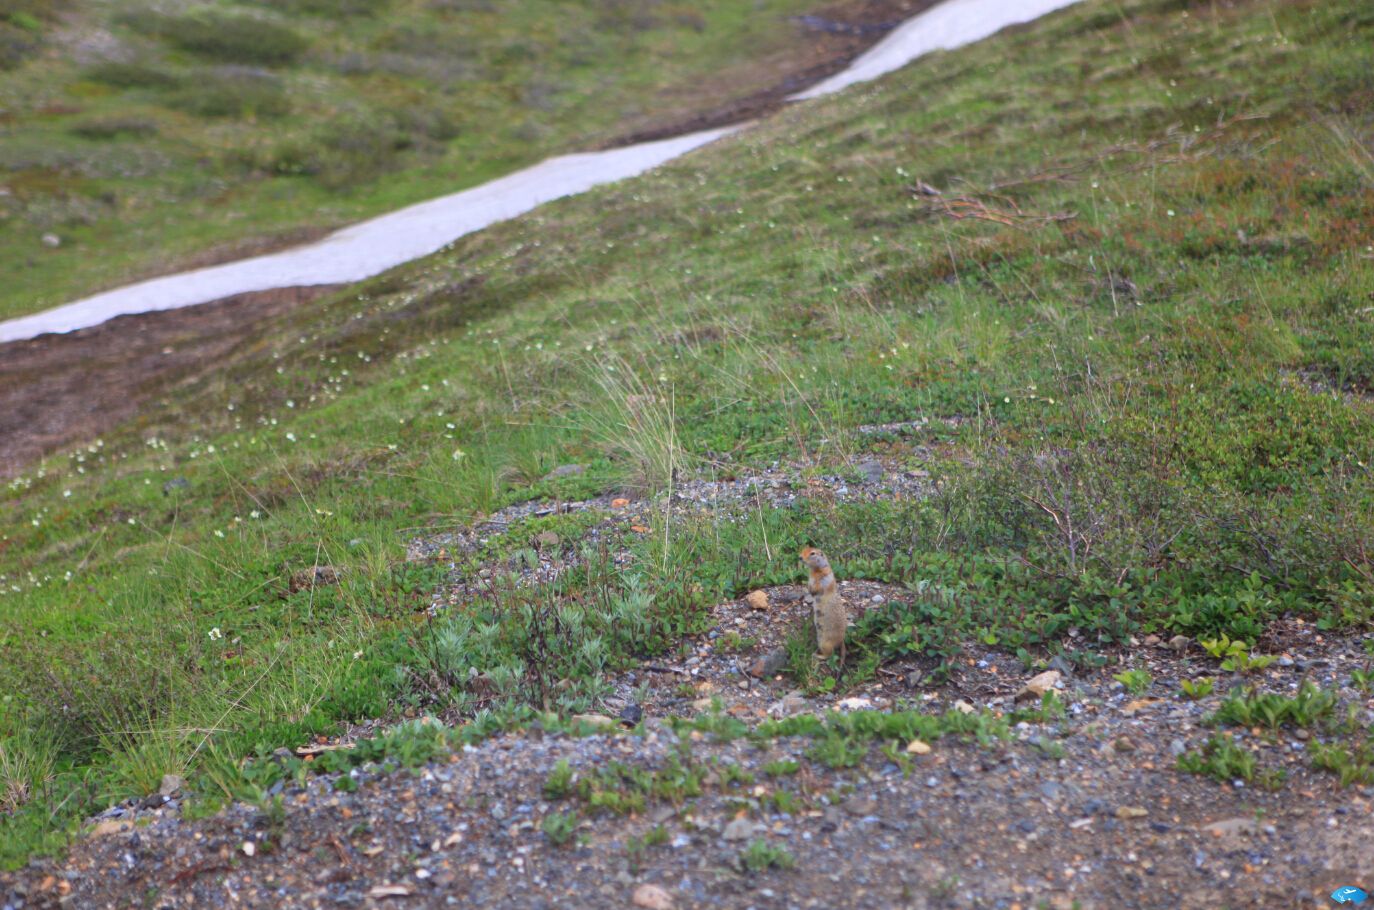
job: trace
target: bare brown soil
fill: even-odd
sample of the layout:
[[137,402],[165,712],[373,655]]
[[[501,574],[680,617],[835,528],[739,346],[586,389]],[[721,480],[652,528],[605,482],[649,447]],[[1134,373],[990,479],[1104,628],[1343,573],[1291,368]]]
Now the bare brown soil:
[[331,286],[276,290],[235,296],[204,305],[176,310],[118,317],[100,325],[64,334],[49,334],[0,346],[0,478],[12,476],[34,461],[68,445],[93,438],[133,416],[171,389],[212,371],[251,337],[251,329],[261,322],[335,289]]

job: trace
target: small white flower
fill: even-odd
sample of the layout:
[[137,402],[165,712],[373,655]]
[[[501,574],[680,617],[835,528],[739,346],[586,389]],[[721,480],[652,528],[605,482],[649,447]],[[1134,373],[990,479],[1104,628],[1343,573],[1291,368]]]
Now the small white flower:
[[219,529],[214,530],[214,534],[217,538],[221,538],[221,539],[225,538],[225,534],[223,530]]
[[208,637],[212,640],[219,640],[223,637],[220,627],[215,627],[209,630]]

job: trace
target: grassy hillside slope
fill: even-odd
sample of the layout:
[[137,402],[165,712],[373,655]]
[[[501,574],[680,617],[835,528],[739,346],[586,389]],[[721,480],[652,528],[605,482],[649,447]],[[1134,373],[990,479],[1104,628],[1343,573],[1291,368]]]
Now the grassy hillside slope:
[[[0,9],[0,318],[31,312],[140,277],[302,240],[359,218],[481,182],[556,152],[587,147],[773,86],[780,79],[855,44],[855,39],[810,34],[787,18],[820,9],[794,0],[633,3],[562,3],[503,0],[290,0],[162,4],[113,0],[22,1]],[[853,4],[833,8],[837,15],[901,17],[896,4]]]
[[[154,789],[163,772],[190,769],[203,795],[241,793],[236,760],[351,720],[412,708],[539,703],[570,711],[593,705],[605,670],[672,647],[715,600],[798,575],[792,550],[807,541],[834,553],[841,576],[925,583],[914,614],[851,635],[852,685],[894,653],[949,660],[973,637],[1034,660],[1058,653],[1091,665],[1099,650],[1149,632],[1257,640],[1280,615],[1347,631],[1367,628],[1374,606],[1374,14],[1362,2],[1090,2],[958,53],[935,56],[840,98],[796,109],[646,177],[558,203],[264,326],[212,380],[181,391],[137,423],[11,482],[0,522],[0,839],[6,862],[60,842],[64,826],[103,800]],[[592,548],[566,577],[542,588],[475,590],[433,619],[425,612],[445,565],[404,560],[406,540],[529,498],[649,490],[781,459],[801,481],[820,466],[850,466],[872,451],[932,473],[929,500],[757,510],[744,521],[704,516],[621,533],[634,559],[613,569]],[[488,543],[489,552],[516,556],[544,529],[577,541],[577,515],[517,524]],[[552,657],[538,647],[559,604],[587,608]],[[293,584],[292,574],[316,564],[337,567],[339,585]],[[859,427],[925,419],[914,436]],[[803,684],[828,685],[824,668],[793,666]],[[575,461],[586,473],[549,479],[551,468]]]

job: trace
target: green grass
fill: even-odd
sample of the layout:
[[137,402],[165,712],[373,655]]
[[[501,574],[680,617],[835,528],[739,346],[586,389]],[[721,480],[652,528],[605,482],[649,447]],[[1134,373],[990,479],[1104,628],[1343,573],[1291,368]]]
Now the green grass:
[[[1374,421],[1373,218],[1374,17],[1360,3],[1256,2],[1183,8],[1173,0],[1091,1],[958,54],[940,54],[835,100],[799,107],[651,175],[554,204],[455,244],[450,250],[263,323],[214,376],[174,390],[131,424],[13,480],[0,515],[0,799],[0,862],[58,849],[81,814],[152,787],[166,770],[202,779],[227,763],[395,710],[593,709],[615,670],[676,651],[683,634],[705,628],[713,602],[802,577],[793,554],[804,543],[828,551],[841,578],[878,578],[907,590],[851,630],[844,688],[893,658],[946,667],[971,640],[1002,648],[1032,664],[1057,653],[1091,666],[1106,647],[1149,633],[1252,642],[1279,616],[1298,616],[1333,634],[1367,628],[1374,606]],[[461,525],[513,501],[665,487],[779,458],[844,470],[871,452],[932,473],[931,499],[837,504],[821,496],[785,510],[745,505],[727,520],[701,515],[624,533],[629,559],[613,561],[616,539],[582,542],[575,522],[557,527],[585,556],[551,586],[477,585],[438,617],[427,610],[444,568],[403,560],[408,536]],[[906,743],[941,731],[898,716],[880,729],[816,731],[819,758],[844,765],[863,741]],[[339,583],[293,590],[291,574],[317,564],[339,567]],[[915,438],[858,432],[860,425],[931,418]],[[538,532],[516,525],[487,546],[508,559]],[[588,464],[579,477],[542,480],[548,466]],[[941,198],[911,192],[916,180],[941,188]]]
[[[22,315],[152,274],[287,243],[375,214],[482,182],[561,151],[581,150],[772,86],[779,79],[775,66],[811,38],[786,17],[816,9],[803,0],[704,0],[695,4],[570,3],[520,0],[438,3],[429,0],[277,2],[212,0],[184,5],[17,0],[0,9],[0,107],[5,111],[0,166],[0,319]],[[63,241],[56,250],[39,242],[49,232]]]

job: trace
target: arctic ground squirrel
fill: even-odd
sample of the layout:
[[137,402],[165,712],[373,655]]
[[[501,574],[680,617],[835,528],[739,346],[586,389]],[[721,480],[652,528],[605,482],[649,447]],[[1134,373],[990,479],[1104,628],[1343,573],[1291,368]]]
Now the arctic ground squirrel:
[[818,656],[823,660],[839,649],[841,667],[845,660],[845,636],[847,625],[846,610],[838,589],[837,581],[827,558],[821,551],[807,546],[800,553],[800,558],[809,570],[808,593],[812,607],[818,647]]

